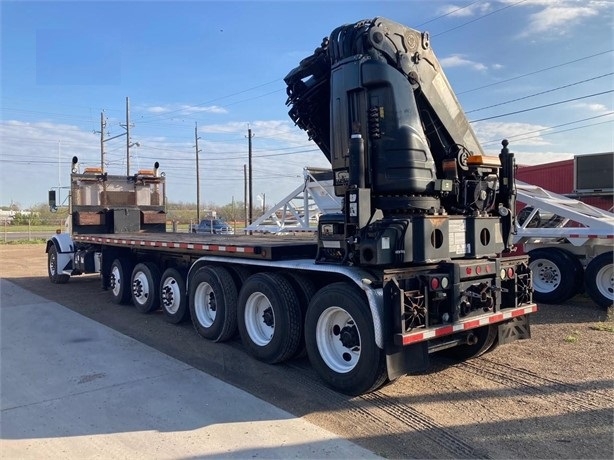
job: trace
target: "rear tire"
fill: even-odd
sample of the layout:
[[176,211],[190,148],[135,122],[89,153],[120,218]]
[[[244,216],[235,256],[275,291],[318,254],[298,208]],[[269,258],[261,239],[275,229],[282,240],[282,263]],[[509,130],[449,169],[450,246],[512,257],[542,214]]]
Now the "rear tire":
[[160,304],[164,312],[164,317],[166,321],[173,324],[177,324],[186,320],[189,314],[189,310],[187,302],[185,279],[184,275],[178,270],[174,268],[169,268],[162,274],[160,285]]
[[440,352],[442,355],[457,361],[463,361],[479,357],[492,349],[496,346],[495,342],[498,335],[498,327],[494,325],[490,325],[477,328],[471,331],[477,337],[477,343],[470,345],[466,344],[447,349]]
[[305,320],[305,335],[307,351],[311,364],[325,382],[336,390],[349,395],[358,395],[376,390],[387,381],[386,361],[384,351],[376,346],[375,340],[374,325],[366,298],[356,287],[345,282],[340,282],[326,286],[319,291],[310,302]]
[[149,313],[159,308],[160,302],[159,290],[160,278],[160,272],[156,265],[151,262],[144,262],[136,265],[132,273],[132,290],[131,294],[133,303],[137,310],[142,313]]
[[243,344],[252,356],[261,361],[273,364],[287,360],[295,354],[299,346],[302,332],[302,318],[298,298],[291,285],[283,276],[273,273],[258,273],[248,278],[240,292],[238,304],[238,327]]
[[604,253],[594,258],[587,266],[585,274],[585,279],[586,291],[594,302],[599,306],[603,308],[608,308],[614,304],[614,253]]
[[[307,309],[311,300],[317,292],[317,289],[313,281],[305,276],[300,274],[290,272],[287,277],[294,289],[298,297],[301,314],[302,323],[303,325],[306,315]],[[304,328],[301,328],[302,331],[300,340],[299,347],[296,353],[296,357],[303,357],[307,356],[305,343]]]
[[216,342],[221,342],[229,339],[236,333],[237,323],[237,291],[231,275],[225,268],[217,266],[213,267],[204,267],[197,270],[189,281],[189,306],[193,324],[198,334],[207,339]]
[[578,290],[578,277],[581,277],[581,273],[578,273],[578,264],[572,259],[575,257],[558,248],[544,248],[529,251],[530,261],[529,265],[532,272],[532,279],[534,291],[533,296],[534,300],[541,303],[554,304],[562,303],[574,295]]
[[112,301],[117,304],[126,304],[130,302],[132,290],[130,281],[133,265],[133,264],[128,258],[119,258],[114,260],[111,266],[109,278],[109,286],[111,291]]
[[57,248],[53,243],[48,250],[48,274],[50,282],[54,284],[65,284],[70,280],[70,275],[60,273],[60,270],[58,266],[58,253]]

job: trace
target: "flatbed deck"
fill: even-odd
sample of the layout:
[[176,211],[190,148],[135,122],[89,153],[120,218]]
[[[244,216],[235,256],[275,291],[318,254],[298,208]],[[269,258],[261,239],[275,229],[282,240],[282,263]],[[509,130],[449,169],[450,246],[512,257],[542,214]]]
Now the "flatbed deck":
[[265,260],[279,260],[290,259],[315,258],[317,249],[317,243],[312,236],[266,236],[232,235],[227,236],[189,233],[133,233],[111,234],[73,234],[73,240],[117,247],[129,247],[135,250],[158,248],[162,251],[185,254],[187,252],[196,256],[213,255],[219,255],[229,257],[238,257]]

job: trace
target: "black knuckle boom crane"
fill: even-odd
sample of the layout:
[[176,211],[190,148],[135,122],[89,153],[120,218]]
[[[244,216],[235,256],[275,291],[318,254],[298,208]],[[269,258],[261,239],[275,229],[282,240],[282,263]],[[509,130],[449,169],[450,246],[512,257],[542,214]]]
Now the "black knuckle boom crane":
[[[126,210],[148,192],[139,189],[136,199],[130,187],[163,187],[163,176],[128,177],[129,188],[113,188],[111,176],[75,174],[73,183],[83,187],[93,186],[120,202],[73,207],[74,237],[57,235],[48,242],[50,281],[67,282],[68,276],[97,270],[115,302],[131,300],[143,313],[162,307],[168,320],[176,323],[190,316],[197,332],[211,341],[228,340],[237,330],[249,354],[270,364],[290,359],[304,346],[313,367],[329,386],[351,395],[371,391],[401,375],[426,369],[431,353],[442,352],[460,360],[478,356],[501,344],[530,337],[529,314],[535,312],[527,257],[513,255],[512,238],[515,216],[515,162],[505,140],[499,156],[485,155],[430,45],[429,35],[380,17],[338,27],[317,49],[286,76],[289,116],[318,146],[332,165],[335,194],[343,199],[342,212],[319,216],[317,242],[275,241],[263,237],[163,233],[164,207],[141,208],[133,212]],[[117,225],[133,214],[138,232],[124,235]],[[150,205],[161,201],[147,198]]]

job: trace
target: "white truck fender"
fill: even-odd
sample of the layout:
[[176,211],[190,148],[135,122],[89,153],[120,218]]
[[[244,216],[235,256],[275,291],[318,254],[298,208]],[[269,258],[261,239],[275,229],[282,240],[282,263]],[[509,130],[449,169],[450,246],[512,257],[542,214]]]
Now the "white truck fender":
[[47,245],[46,252],[48,252],[51,244],[55,245],[59,253],[74,253],[75,249],[75,245],[69,233],[58,233],[53,236],[47,241]]
[[74,261],[75,245],[69,233],[58,233],[51,237],[47,242],[46,249],[46,253],[48,253],[51,246],[55,246],[57,250],[57,265],[62,273],[67,274],[71,274],[74,266]]

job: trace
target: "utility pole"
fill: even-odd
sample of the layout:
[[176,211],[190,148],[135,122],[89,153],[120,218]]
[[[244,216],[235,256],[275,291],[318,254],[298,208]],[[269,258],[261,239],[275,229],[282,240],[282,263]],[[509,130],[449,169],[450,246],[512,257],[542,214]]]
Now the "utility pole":
[[251,226],[253,215],[253,208],[252,204],[253,194],[252,171],[252,141],[253,135],[250,127],[248,125],[248,154],[249,176],[249,223]]
[[130,98],[126,97],[126,152],[127,156],[126,167],[127,168],[126,172],[126,176],[130,176],[130,127],[129,104],[129,99]]
[[245,227],[249,226],[248,225],[247,220],[248,222],[247,201],[247,174],[246,167],[245,163],[243,167],[244,173],[244,213]]
[[196,189],[197,195],[196,193],[197,201],[197,210],[196,214],[197,224],[200,223],[200,185],[199,162],[199,152],[202,150],[199,150],[198,139],[199,141],[197,123],[195,123],[195,142],[196,164],[196,183],[197,191]]
[[104,112],[101,112],[100,117],[100,149],[101,161],[101,173],[105,174],[104,173],[105,166],[104,163],[104,141],[105,143],[104,135],[104,131],[106,127],[106,122],[104,118]]

